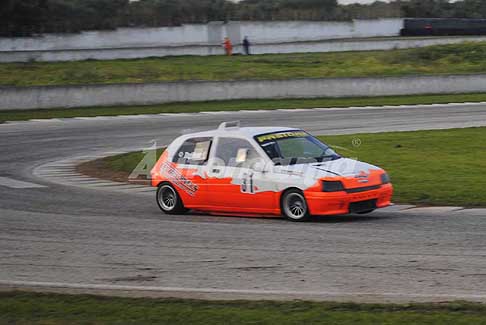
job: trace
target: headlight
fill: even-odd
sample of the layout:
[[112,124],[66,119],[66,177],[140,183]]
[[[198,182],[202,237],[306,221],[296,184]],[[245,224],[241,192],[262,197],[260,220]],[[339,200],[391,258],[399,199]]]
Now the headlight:
[[322,188],[323,192],[336,192],[343,191],[345,190],[343,185],[341,181],[323,181],[322,184]]
[[381,180],[382,184],[386,184],[390,183],[390,178],[388,174],[386,173],[385,173],[381,175]]

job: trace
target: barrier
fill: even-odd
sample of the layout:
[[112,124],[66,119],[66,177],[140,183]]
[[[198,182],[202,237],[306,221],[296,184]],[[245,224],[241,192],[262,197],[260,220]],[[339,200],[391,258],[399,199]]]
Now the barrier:
[[67,86],[19,87],[0,87],[0,110],[13,110],[63,107],[77,107],[131,105],[144,105],[174,102],[184,102],[218,100],[296,98],[372,96],[482,92],[486,92],[486,75],[419,76],[394,77],[306,79],[274,80],[218,81],[200,81],[135,84],[122,84]]

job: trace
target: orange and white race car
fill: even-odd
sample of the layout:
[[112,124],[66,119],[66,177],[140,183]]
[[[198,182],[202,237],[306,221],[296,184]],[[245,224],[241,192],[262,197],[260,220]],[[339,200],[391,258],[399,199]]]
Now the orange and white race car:
[[153,186],[158,188],[156,198],[160,209],[168,214],[181,214],[190,209],[225,215],[262,216],[283,216],[292,221],[305,221],[313,215],[339,215],[351,213],[368,213],[390,205],[393,189],[386,171],[372,165],[355,160],[341,157],[328,146],[303,130],[284,127],[240,127],[238,122],[222,123],[217,130],[182,135],[171,143],[151,171]]

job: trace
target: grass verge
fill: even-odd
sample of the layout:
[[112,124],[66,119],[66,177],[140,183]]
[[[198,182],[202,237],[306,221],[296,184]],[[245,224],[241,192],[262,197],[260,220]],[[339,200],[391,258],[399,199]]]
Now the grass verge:
[[[344,156],[351,157],[377,165],[387,170],[391,176],[395,189],[394,202],[421,205],[480,207],[486,207],[486,179],[483,174],[486,169],[486,128],[468,128],[461,129],[403,132],[389,132],[385,133],[330,136],[324,136],[318,137],[333,147]],[[145,156],[141,151],[102,159],[84,164],[77,170],[96,177],[122,181],[126,181],[130,173]],[[361,143],[357,147],[353,143]]]
[[[144,152],[140,151],[106,157],[86,162],[81,164],[76,167],[77,172],[97,178],[120,182],[127,182],[129,181],[129,176],[139,163],[149,154],[153,153],[153,150],[149,150]],[[153,166],[163,152],[164,149],[156,149],[153,161],[148,161],[148,171],[153,168]],[[130,180],[130,182],[150,185],[149,179],[148,181],[146,177],[138,177],[138,178]]]
[[486,324],[486,305],[462,302],[434,304],[414,304],[402,305],[386,304],[325,303],[300,301],[288,302],[258,301],[211,301],[164,299],[114,298],[83,295],[79,296],[69,295],[25,293],[0,293],[0,324],[180,324],[310,324],[337,324],[341,325],[352,324],[388,324],[392,325],[403,324]]
[[291,99],[251,100],[241,100],[221,101],[174,103],[146,106],[89,107],[85,108],[55,109],[20,110],[0,111],[0,123],[7,121],[16,121],[34,119],[65,118],[78,117],[107,116],[126,115],[172,113],[191,113],[205,111],[223,111],[254,110],[266,110],[299,108],[367,106],[394,105],[439,104],[463,102],[479,102],[486,101],[486,93],[474,93],[470,94],[422,95],[400,96],[370,97],[335,98]]
[[317,78],[338,77],[393,76],[415,75],[481,73],[486,71],[486,43],[471,43],[432,46],[423,48],[384,51],[274,54],[230,57],[222,56],[211,56],[207,57],[191,56],[104,61],[50,62],[10,63],[0,64],[0,86],[78,85],[83,84],[138,83],[189,80],[222,80],[267,79]]

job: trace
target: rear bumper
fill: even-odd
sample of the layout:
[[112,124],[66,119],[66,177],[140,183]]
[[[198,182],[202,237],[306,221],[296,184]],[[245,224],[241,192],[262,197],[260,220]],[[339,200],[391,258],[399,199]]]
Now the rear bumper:
[[337,192],[333,193],[319,192],[304,192],[311,215],[341,215],[350,213],[350,206],[352,203],[376,200],[376,208],[383,208],[388,206],[391,204],[391,200],[393,193],[393,188],[391,184],[385,184],[376,189],[358,193]]

